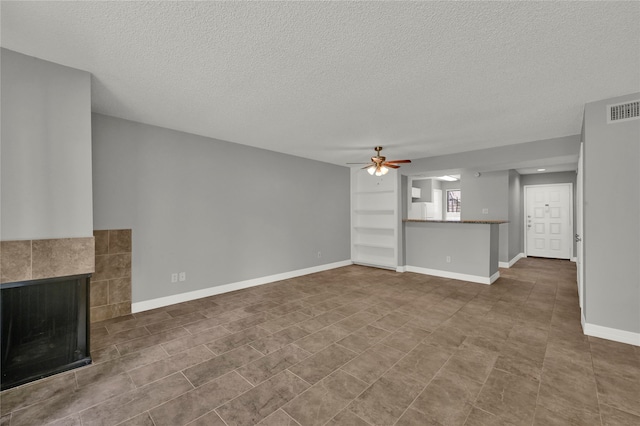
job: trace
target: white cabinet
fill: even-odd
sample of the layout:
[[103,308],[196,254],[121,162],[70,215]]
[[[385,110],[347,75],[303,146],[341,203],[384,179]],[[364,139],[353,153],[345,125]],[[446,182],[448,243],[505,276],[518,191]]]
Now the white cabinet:
[[397,172],[393,170],[389,171],[386,175],[378,177],[369,175],[365,170],[353,169],[351,173],[351,222],[352,262],[359,264],[396,269],[398,264],[398,233],[399,223],[398,208],[399,180]]

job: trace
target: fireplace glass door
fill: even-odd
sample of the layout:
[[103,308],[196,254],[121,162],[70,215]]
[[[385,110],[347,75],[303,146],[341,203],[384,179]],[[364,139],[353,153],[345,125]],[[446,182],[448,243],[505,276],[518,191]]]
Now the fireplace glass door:
[[2,377],[1,386],[2,390],[90,363],[88,323],[88,299],[89,275],[82,275],[8,284],[4,284],[1,289],[1,322],[2,334],[1,347]]

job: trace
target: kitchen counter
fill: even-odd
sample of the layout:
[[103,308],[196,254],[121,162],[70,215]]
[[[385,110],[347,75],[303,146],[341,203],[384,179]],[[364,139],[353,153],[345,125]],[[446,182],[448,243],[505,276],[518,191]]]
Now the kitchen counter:
[[404,235],[405,247],[404,258],[406,271],[485,284],[490,284],[499,278],[498,258],[499,226],[508,221],[500,220],[466,220],[456,221],[404,219]]
[[404,219],[403,222],[431,223],[455,223],[462,224],[466,223],[473,224],[498,224],[509,223],[505,220],[440,220],[408,219]]

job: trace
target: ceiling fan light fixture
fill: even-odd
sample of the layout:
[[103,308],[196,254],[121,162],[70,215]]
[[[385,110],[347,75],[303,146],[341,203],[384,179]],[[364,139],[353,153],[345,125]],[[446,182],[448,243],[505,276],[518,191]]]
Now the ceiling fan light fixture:
[[371,175],[375,175],[374,174],[376,171],[376,167],[377,166],[373,165],[367,168],[367,172]]

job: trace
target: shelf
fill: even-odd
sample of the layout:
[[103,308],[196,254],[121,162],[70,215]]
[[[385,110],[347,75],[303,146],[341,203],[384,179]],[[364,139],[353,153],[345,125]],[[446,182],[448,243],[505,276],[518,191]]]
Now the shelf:
[[394,190],[383,190],[381,191],[357,191],[353,193],[356,195],[363,195],[368,194],[366,195],[377,194],[390,194],[394,193]]
[[386,249],[390,249],[394,250],[395,246],[390,244],[386,244],[366,243],[354,243],[354,246],[365,247],[379,248]]
[[393,227],[387,227],[367,226],[354,226],[354,229],[361,230],[366,230],[385,231],[395,231],[395,228]]
[[365,260],[361,260],[355,259],[353,262],[358,265],[374,267],[379,267],[392,270],[395,271],[397,268],[397,266],[393,264],[387,264],[383,262],[372,262]]
[[357,209],[353,211],[357,214],[373,214],[390,215],[394,214],[395,211],[392,209]]

